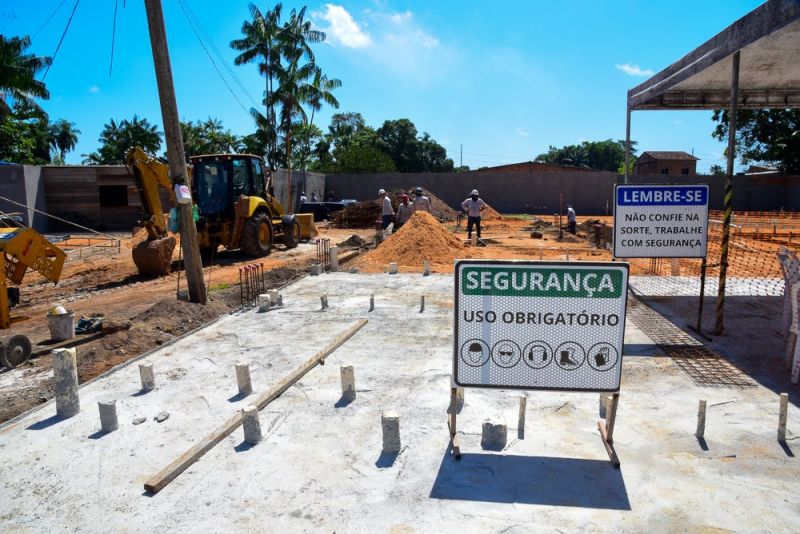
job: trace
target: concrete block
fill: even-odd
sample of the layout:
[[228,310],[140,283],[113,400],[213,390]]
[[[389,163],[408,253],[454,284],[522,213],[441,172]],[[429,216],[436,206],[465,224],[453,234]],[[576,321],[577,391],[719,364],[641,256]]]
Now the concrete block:
[[338,247],[334,246],[330,248],[330,272],[334,272],[338,271],[339,266],[338,257]]
[[277,306],[283,306],[283,299],[282,294],[278,293],[277,296]]
[[310,269],[310,273],[312,276],[316,276],[320,275],[322,271],[321,264],[317,263],[315,263],[311,265]]
[[374,311],[375,307],[374,300],[374,295],[371,295],[370,298],[370,306],[369,310],[370,312]]
[[518,429],[518,433],[524,434],[526,415],[527,397],[521,396],[519,399]]
[[382,428],[382,449],[383,453],[391,454],[395,454],[399,453],[401,449],[400,428],[400,422],[399,415],[393,411],[384,411],[381,418]]
[[481,447],[486,450],[493,450],[498,451],[503,450],[507,442],[507,426],[504,420],[500,415],[484,420],[482,427],[482,432]]
[[423,276],[427,276],[430,275],[430,261],[427,261],[427,260],[423,262]]
[[777,434],[777,438],[779,442],[786,442],[786,430],[788,415],[788,393],[780,393],[779,415],[778,430]]
[[340,369],[341,377],[342,395],[342,399],[348,402],[352,402],[356,397],[356,392],[354,380],[354,370],[353,366],[342,366]]
[[259,294],[258,297],[258,305],[259,311],[264,312],[269,310],[272,304],[271,299],[269,294]]
[[155,378],[154,376],[153,365],[150,363],[146,364],[140,364],[139,367],[140,375],[142,386],[142,391],[147,392],[155,389]]
[[253,391],[249,367],[249,362],[235,362],[235,369],[239,393],[242,396],[250,395]]
[[260,425],[259,414],[257,407],[252,405],[242,409],[242,423],[244,434],[244,441],[250,445],[254,445],[260,442],[263,438]]
[[279,295],[278,290],[273,289],[268,291],[267,294],[269,297],[270,303],[273,307],[278,305]]
[[76,351],[73,347],[68,349],[56,349],[52,351],[53,358],[54,380],[56,403],[56,411],[58,416],[62,418],[69,418],[79,413],[80,407],[78,393],[78,381],[76,359]]
[[421,296],[420,305],[420,313],[423,313],[425,309],[425,296],[423,295]]
[[104,432],[111,432],[118,429],[118,421],[115,400],[110,400],[106,401],[98,401],[99,414],[101,425],[101,430]]
[[397,274],[398,271],[396,262],[391,262],[390,264],[389,262],[388,273],[391,274]]
[[328,308],[328,304],[327,295],[324,295],[320,297],[321,303],[321,309],[324,310]]
[[699,439],[703,439],[704,435],[706,420],[706,414],[707,400],[700,400],[698,407],[697,422],[697,426],[695,436]]

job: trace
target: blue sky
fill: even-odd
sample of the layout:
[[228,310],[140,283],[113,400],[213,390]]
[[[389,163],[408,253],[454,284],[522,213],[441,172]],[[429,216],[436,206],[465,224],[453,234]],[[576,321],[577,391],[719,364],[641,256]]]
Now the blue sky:
[[[540,1],[407,1],[369,0],[343,3],[284,2],[284,11],[307,4],[313,22],[328,33],[328,42],[314,46],[319,66],[330,76],[343,80],[336,94],[342,111],[358,111],[376,128],[386,119],[408,118],[439,141],[458,165],[460,148],[463,144],[463,163],[473,168],[529,160],[553,146],[610,138],[624,139],[626,92],[762,3],[756,0],[711,0],[687,2],[674,0]],[[80,163],[81,155],[97,149],[97,139],[105,121],[138,115],[162,125],[142,0],[119,0],[113,70],[109,77],[114,0],[80,0],[73,22],[46,80],[52,99],[42,103],[53,119],[67,118],[82,131],[77,149],[66,157],[68,163]],[[241,22],[249,16],[246,0],[182,0],[196,15],[205,32],[247,90],[243,92],[223,66],[219,66],[239,100],[239,104],[210,63],[177,0],[163,0],[179,109],[183,119],[219,118],[236,134],[251,133],[254,125],[244,110],[261,101],[264,83],[255,65],[232,67],[234,52],[227,43],[240,36]],[[672,112],[634,112],[631,134],[642,150],[686,150],[701,158],[698,167],[702,172],[713,164],[723,164],[723,144],[712,139],[710,113],[698,111]],[[0,0],[0,33],[33,35],[33,52],[52,56],[75,1],[47,0]],[[333,110],[325,108],[315,122],[325,130]],[[275,4],[256,2],[263,9]]]

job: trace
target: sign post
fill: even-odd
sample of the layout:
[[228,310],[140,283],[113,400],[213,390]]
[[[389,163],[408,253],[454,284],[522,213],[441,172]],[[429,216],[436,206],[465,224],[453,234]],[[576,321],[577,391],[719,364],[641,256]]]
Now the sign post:
[[[613,406],[609,408],[608,431],[601,430],[606,447],[612,449],[613,422],[620,384],[628,279],[628,264],[616,262],[550,262],[483,260],[458,260],[455,267],[454,369],[453,374],[455,386],[511,389],[604,392],[613,393]],[[451,410],[449,425],[453,449],[458,456],[455,411]],[[611,461],[618,465],[614,454]]]

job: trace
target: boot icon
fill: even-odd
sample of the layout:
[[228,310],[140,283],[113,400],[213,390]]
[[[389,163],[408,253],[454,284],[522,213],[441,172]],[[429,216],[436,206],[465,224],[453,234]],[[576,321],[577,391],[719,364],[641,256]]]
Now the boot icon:
[[563,365],[575,366],[578,365],[576,361],[571,358],[574,353],[574,349],[569,349],[567,350],[562,350],[560,353],[560,364]]

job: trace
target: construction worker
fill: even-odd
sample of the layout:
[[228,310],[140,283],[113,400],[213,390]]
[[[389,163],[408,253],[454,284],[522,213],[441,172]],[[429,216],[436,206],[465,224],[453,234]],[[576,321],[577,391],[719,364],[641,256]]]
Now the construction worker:
[[473,189],[470,194],[469,198],[462,202],[461,207],[467,215],[467,225],[468,239],[471,239],[472,229],[474,224],[476,227],[477,238],[481,239],[481,212],[485,208],[486,204],[479,196],[478,190]]
[[395,233],[398,230],[408,221],[415,210],[414,206],[409,201],[409,195],[401,195],[401,202],[398,207],[395,218],[394,229]]
[[311,202],[318,202],[318,199],[315,191],[312,191]]
[[415,197],[413,203],[413,211],[426,211],[431,213],[431,203],[428,197],[423,195],[423,191],[421,187],[417,187],[415,190]]
[[394,211],[392,207],[390,198],[389,198],[384,189],[380,189],[378,193],[382,208],[382,228],[385,232],[388,227],[392,222],[394,217]]
[[300,204],[306,203],[307,202],[307,198],[305,193],[303,190],[300,194],[300,199],[299,197]]
[[570,204],[567,204],[568,231],[574,235],[576,232],[576,212]]

